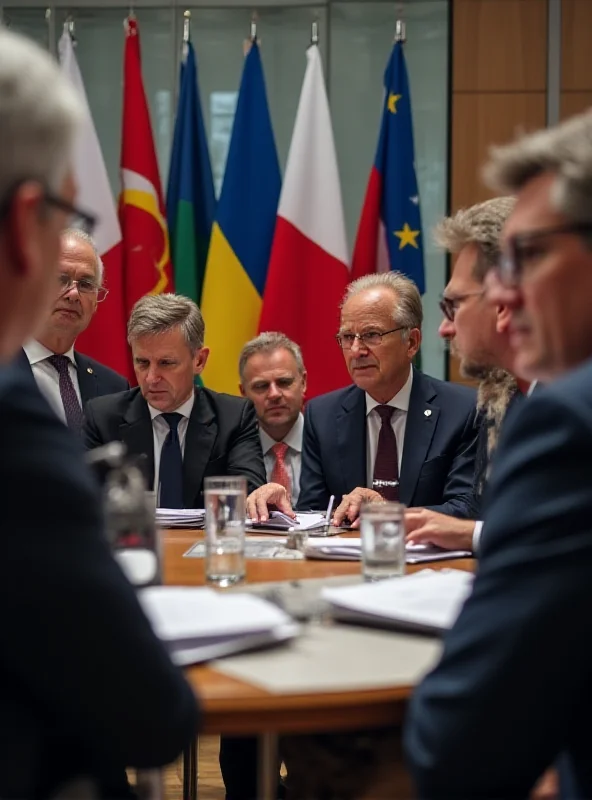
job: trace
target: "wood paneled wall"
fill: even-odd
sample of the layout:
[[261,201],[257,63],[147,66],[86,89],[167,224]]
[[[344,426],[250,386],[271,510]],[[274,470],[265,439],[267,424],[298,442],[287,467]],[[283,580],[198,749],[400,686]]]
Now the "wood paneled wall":
[[[520,131],[538,129],[546,124],[547,60],[547,0],[451,0],[453,5],[452,56],[451,187],[451,212],[491,197],[491,192],[481,183],[480,172],[490,145],[509,141]],[[461,380],[455,359],[450,359],[450,380]],[[585,5],[592,11],[592,0],[572,0],[572,6]],[[588,68],[588,83],[585,88],[592,90],[592,68]]]
[[562,0],[561,63],[561,87],[560,110],[562,120],[592,106],[592,0]]

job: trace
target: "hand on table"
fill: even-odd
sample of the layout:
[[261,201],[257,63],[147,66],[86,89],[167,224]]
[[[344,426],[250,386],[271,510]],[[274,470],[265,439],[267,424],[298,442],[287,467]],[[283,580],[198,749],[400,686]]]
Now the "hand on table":
[[269,520],[269,506],[275,506],[278,510],[295,519],[296,515],[293,510],[285,488],[281,484],[273,483],[267,483],[255,490],[247,497],[246,504],[246,508],[247,518],[257,522],[263,522]]
[[343,496],[341,502],[335,511],[333,517],[332,524],[336,526],[341,526],[347,519],[351,524],[351,528],[359,528],[359,516],[361,505],[365,502],[384,502],[384,498],[377,492],[371,489],[362,487],[356,487],[353,491]]
[[410,508],[405,512],[406,534],[406,542],[412,544],[432,544],[448,550],[472,550],[475,521],[471,520],[460,519],[424,508]]

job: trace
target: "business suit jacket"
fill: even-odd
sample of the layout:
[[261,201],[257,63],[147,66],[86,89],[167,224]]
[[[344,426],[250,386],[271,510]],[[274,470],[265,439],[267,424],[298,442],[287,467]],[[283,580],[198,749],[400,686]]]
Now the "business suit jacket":
[[[409,506],[431,506],[444,513],[459,517],[468,517],[471,506],[476,445],[478,429],[475,425],[476,392],[466,387],[443,382],[414,371],[405,432],[405,438],[400,475],[400,501]],[[301,491],[298,506],[303,509],[325,509],[332,494],[338,503],[342,496],[357,487],[367,487],[366,462],[367,433],[365,392],[354,385],[310,400],[306,405],[303,441]]]
[[[90,399],[101,396],[116,393],[129,389],[129,382],[118,373],[84,354],[74,351],[74,356],[77,367],[77,374],[83,408]],[[25,351],[21,349],[16,362],[32,375],[32,369]]]
[[4,515],[0,569],[0,608],[2,639],[0,662],[0,792],[1,798],[50,798],[62,785],[78,777],[88,776],[99,785],[100,796],[113,800],[127,795],[124,767],[156,768],[172,761],[193,738],[197,724],[197,708],[193,693],[152,631],[133,590],[112,557],[104,533],[99,492],[83,460],[82,445],[57,418],[25,372],[17,366],[0,368],[0,502]]
[[[185,507],[204,508],[203,481],[206,476],[225,475],[245,475],[249,492],[266,483],[266,477],[256,415],[252,403],[244,399],[200,388],[196,390],[195,400],[187,428],[183,464],[183,495]],[[116,440],[124,442],[130,454],[145,456],[145,473],[148,486],[152,489],[155,472],[152,422],[147,404],[138,387],[128,391],[90,401],[86,406],[83,439],[89,449]]]
[[534,393],[519,405],[502,432],[485,498],[485,524],[481,541],[481,559],[472,594],[446,638],[441,662],[416,690],[407,718],[406,755],[423,799],[526,798],[538,777],[562,754],[561,762],[568,764],[572,786],[570,800],[592,797],[591,727],[592,707],[592,476],[590,465],[592,447],[592,361],[571,375]]

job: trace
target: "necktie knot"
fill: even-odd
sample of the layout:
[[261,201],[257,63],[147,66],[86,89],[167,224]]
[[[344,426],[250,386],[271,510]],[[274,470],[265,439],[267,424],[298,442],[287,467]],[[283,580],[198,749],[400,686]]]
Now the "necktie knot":
[[377,405],[375,408],[377,412],[381,418],[383,424],[390,423],[393,415],[396,409],[392,406],[386,405]]
[[69,366],[71,362],[67,356],[58,354],[54,354],[47,359],[57,371],[59,375],[69,375]]
[[167,423],[170,429],[173,434],[178,434],[178,426],[180,422],[183,417],[184,416],[177,412],[170,412],[161,414],[161,416]]
[[272,446],[272,450],[275,456],[277,461],[283,463],[289,447],[285,442],[278,442]]

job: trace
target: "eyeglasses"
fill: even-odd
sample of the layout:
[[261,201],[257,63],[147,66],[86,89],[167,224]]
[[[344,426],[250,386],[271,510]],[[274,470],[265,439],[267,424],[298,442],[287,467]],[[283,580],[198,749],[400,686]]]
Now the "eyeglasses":
[[383,337],[388,334],[402,330],[406,330],[406,326],[401,326],[391,330],[382,332],[376,331],[372,331],[360,334],[346,333],[336,334],[336,339],[338,343],[343,350],[348,350],[352,348],[355,340],[358,339],[361,345],[368,348],[379,346],[382,342]]
[[546,237],[558,235],[581,235],[587,238],[592,242],[592,223],[575,223],[566,225],[535,230],[523,233],[516,234],[508,239],[503,252],[497,265],[494,269],[500,281],[508,286],[515,285],[519,283],[523,276],[525,264],[529,259],[541,253],[533,253],[532,247],[537,241]]
[[461,303],[468,298],[475,296],[481,296],[485,293],[483,290],[476,292],[472,292],[459,295],[453,298],[442,295],[439,304],[440,309],[446,318],[450,321],[454,321],[456,313]]
[[58,275],[59,293],[60,297],[71,290],[75,285],[79,294],[97,294],[97,302],[102,302],[108,294],[108,290],[102,287],[99,287],[95,281],[85,278],[78,280],[73,279],[68,275],[64,273]]
[[[65,227],[78,229],[91,236],[97,221],[95,216],[70,203],[64,199],[45,189],[43,196],[43,200],[46,205],[57,209],[69,215],[67,222]],[[9,214],[15,194],[21,186],[29,181],[36,181],[32,178],[26,178],[16,182],[6,194],[4,198],[0,203],[0,220]]]

